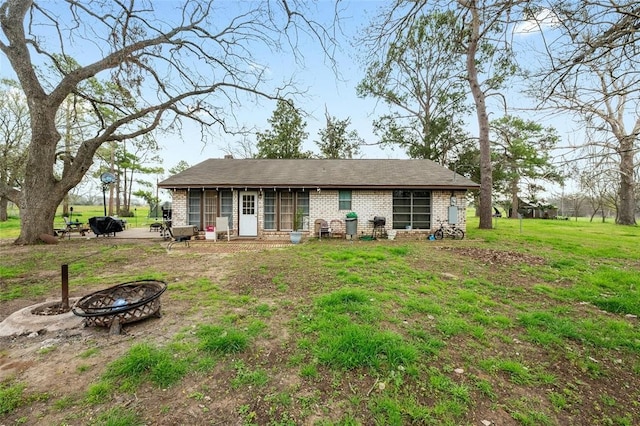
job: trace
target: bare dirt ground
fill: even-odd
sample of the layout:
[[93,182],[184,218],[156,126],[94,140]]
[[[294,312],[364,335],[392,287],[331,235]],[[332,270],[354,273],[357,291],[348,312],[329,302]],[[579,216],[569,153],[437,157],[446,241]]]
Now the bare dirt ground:
[[[220,312],[196,300],[177,297],[171,289],[195,278],[208,278],[227,293],[259,297],[262,303],[276,306],[278,298],[286,297],[289,302],[304,301],[308,296],[307,286],[313,286],[319,279],[312,277],[298,287],[290,287],[284,296],[274,292],[273,274],[262,275],[246,269],[253,261],[253,255],[263,250],[278,250],[279,245],[248,244],[232,246],[206,244],[177,247],[169,252],[158,247],[158,243],[140,241],[135,249],[127,249],[117,277],[147,269],[168,277],[169,290],[162,297],[162,316],[125,326],[122,335],[110,335],[107,329],[90,327],[37,335],[0,338],[0,383],[12,380],[27,384],[25,391],[31,402],[0,418],[0,426],[15,424],[79,425],[94,424],[97,417],[109,407],[122,407],[137,411],[148,425],[178,425],[316,424],[321,421],[338,421],[345,413],[344,400],[357,397],[364,412],[368,396],[379,391],[377,378],[364,374],[353,374],[348,382],[340,382],[331,371],[321,371],[316,381],[302,381],[298,369],[287,366],[296,346],[284,325],[292,320],[291,313],[278,308],[268,320],[271,336],[258,342],[253,349],[216,366],[211,372],[190,374],[176,385],[163,390],[146,383],[134,394],[120,393],[110,404],[92,405],[83,401],[89,384],[96,382],[104,371],[105,365],[123,355],[134,343],[149,342],[162,346],[170,343],[175,335],[196,325],[226,315],[246,316],[249,311],[242,305]],[[546,385],[568,400],[570,409],[558,413],[552,424],[625,424],[605,421],[594,423],[593,419],[615,418],[617,412],[638,412],[638,377],[629,367],[637,362],[626,355],[601,360],[597,352],[588,354],[606,373],[606,380],[595,378],[579,363],[567,363],[565,358],[552,359],[539,347],[519,340],[505,331],[505,337],[485,349],[487,358],[519,353],[531,364],[543,364],[558,377],[557,384]],[[515,399],[543,404],[538,387],[518,386],[504,380],[494,387],[496,394],[493,399],[477,393],[472,394],[475,402],[466,417],[469,425],[522,425],[496,401]],[[504,272],[501,268],[520,264],[541,265],[545,260],[539,256],[468,247],[440,247],[445,251],[453,251],[469,258],[482,267],[494,268],[498,275]],[[269,371],[269,388],[250,388],[239,392],[228,386],[234,371],[228,366],[239,361],[261,366]],[[452,366],[465,364],[465,353],[477,350],[472,339],[452,338],[443,357]],[[0,303],[0,321],[20,308],[48,299],[58,299],[58,291],[52,290],[46,296],[26,297]],[[57,270],[38,270],[37,263],[23,280],[59,280]],[[495,381],[480,369],[461,375],[451,373],[455,382],[472,384],[471,373],[477,378]],[[0,244],[0,253],[10,251],[14,254],[35,248],[14,246],[3,240]],[[85,285],[71,290],[71,296],[81,296],[105,285]],[[415,267],[431,270],[438,267],[431,259],[416,260]],[[585,349],[576,343],[565,348],[577,358],[583,357]],[[286,410],[274,402],[288,394],[296,396]],[[617,408],[607,407],[603,394],[618,401]],[[595,308],[585,305],[580,308],[585,316],[595,313]],[[108,274],[111,264],[104,266],[97,264],[94,269],[108,268],[102,272]],[[531,288],[533,282],[519,282],[523,289]],[[371,418],[360,418],[361,413],[353,413],[365,425]],[[88,350],[96,351],[94,356],[83,356]],[[264,419],[282,419],[280,424]],[[456,279],[442,272],[444,279]],[[34,249],[45,251],[50,249],[45,246]],[[273,267],[277,272],[282,265]]]
[[[121,357],[134,343],[147,342],[163,345],[170,341],[177,332],[201,322],[212,313],[195,309],[193,300],[172,300],[170,288],[194,278],[207,278],[218,284],[229,272],[229,257],[235,254],[276,248],[287,245],[282,243],[190,244],[189,248],[178,244],[169,251],[161,250],[158,254],[157,247],[163,243],[136,240],[134,244],[141,245],[134,258],[122,266],[121,274],[128,269],[138,271],[147,269],[159,274],[166,274],[173,277],[168,284],[169,290],[162,297],[162,318],[151,318],[124,326],[121,335],[110,335],[108,329],[99,327],[85,327],[52,333],[43,330],[36,334],[0,338],[0,383],[12,379],[29,384],[25,392],[32,395],[47,395],[24,409],[19,409],[7,417],[0,416],[0,425],[10,424],[21,419],[39,419],[37,424],[91,424],[97,412],[104,411],[104,407],[85,410],[78,420],[69,422],[68,411],[78,410],[82,405],[82,397],[90,383],[97,381],[106,363]],[[119,406],[144,409],[148,424],[211,424],[211,415],[203,419],[203,402],[187,397],[200,388],[202,376],[181,382],[179,387],[160,390],[150,388],[115,403]],[[223,424],[242,424],[235,410],[235,403],[226,390],[221,397],[206,397],[208,407]],[[23,298],[0,302],[0,322],[19,309],[47,300],[59,300],[60,293],[56,290],[45,296]],[[61,276],[51,271],[33,271],[28,275],[31,281],[48,280],[59,282]],[[77,400],[78,404],[63,410],[52,409],[50,401],[66,397]],[[87,286],[75,290],[71,284],[70,297],[81,296],[106,286]],[[35,248],[14,246],[3,240],[0,250],[11,250],[14,254]],[[178,407],[172,407],[171,413],[161,413],[161,407],[179,399],[185,402]],[[95,350],[98,355],[85,358],[79,355],[88,350]],[[46,246],[35,249],[47,250]],[[125,240],[117,244],[127,244]]]

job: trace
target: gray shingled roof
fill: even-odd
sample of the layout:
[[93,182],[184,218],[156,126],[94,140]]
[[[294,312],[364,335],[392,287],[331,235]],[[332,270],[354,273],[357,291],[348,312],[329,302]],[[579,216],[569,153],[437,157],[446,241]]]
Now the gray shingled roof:
[[349,160],[317,159],[208,159],[159,183],[161,188],[216,187],[220,188],[231,187],[261,187],[352,188],[447,188],[472,189],[480,187],[476,183],[430,160],[412,159],[355,159]]

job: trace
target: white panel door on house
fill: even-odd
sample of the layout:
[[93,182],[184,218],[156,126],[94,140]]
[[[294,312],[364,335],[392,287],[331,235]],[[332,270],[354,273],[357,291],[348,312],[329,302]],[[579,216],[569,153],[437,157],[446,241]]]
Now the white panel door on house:
[[239,225],[238,236],[254,237],[257,236],[258,217],[257,202],[257,192],[245,191],[240,192],[240,206]]

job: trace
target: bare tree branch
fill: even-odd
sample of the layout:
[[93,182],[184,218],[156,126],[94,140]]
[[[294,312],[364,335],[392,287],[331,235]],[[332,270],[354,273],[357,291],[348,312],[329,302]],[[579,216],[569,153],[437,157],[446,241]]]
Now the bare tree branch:
[[[332,55],[336,46],[335,32],[337,16],[324,23],[315,18],[309,2],[298,0],[269,0],[261,2],[223,2],[188,0],[182,2],[73,0],[52,3],[33,0],[5,0],[0,5],[0,51],[7,57],[27,98],[32,133],[23,194],[11,193],[14,200],[24,212],[20,242],[35,243],[38,235],[51,230],[55,208],[62,197],[81,180],[90,167],[97,149],[105,142],[119,142],[180,124],[180,120],[189,119],[200,125],[204,137],[213,126],[220,126],[226,131],[232,131],[233,108],[260,99],[282,99],[300,93],[291,80],[284,75],[281,82],[270,81],[269,61],[273,56],[290,54],[302,63],[304,46],[310,43],[319,44],[329,62],[334,64]],[[61,175],[54,173],[59,134],[56,127],[56,113],[70,94],[90,105],[95,116],[94,135],[79,142],[72,161],[65,162]],[[93,80],[107,80],[113,89],[108,93],[97,90]],[[56,72],[38,73],[36,65],[51,69]],[[48,210],[44,216],[36,218],[35,211]],[[74,55],[82,59],[69,66]],[[34,205],[38,199],[50,199]]]

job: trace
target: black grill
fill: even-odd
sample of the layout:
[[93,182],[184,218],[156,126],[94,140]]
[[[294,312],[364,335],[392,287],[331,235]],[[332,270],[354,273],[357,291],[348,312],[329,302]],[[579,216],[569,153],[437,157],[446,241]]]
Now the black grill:
[[124,225],[122,220],[108,216],[101,217],[95,217],[89,218],[89,225],[92,230],[97,236],[102,235],[108,235],[113,234],[115,237],[116,232],[120,232],[124,230]]
[[377,216],[375,216],[373,220],[373,223],[374,227],[383,227],[386,225],[386,221],[385,217]]

